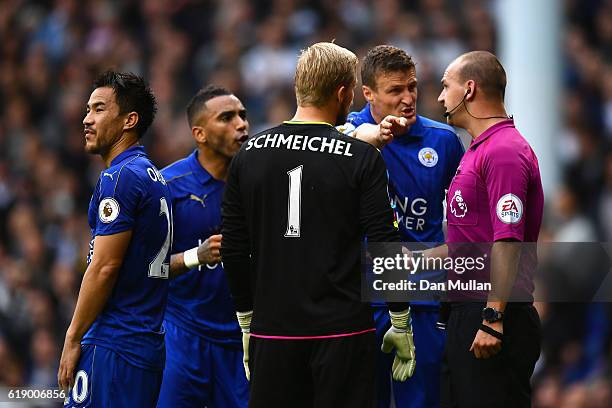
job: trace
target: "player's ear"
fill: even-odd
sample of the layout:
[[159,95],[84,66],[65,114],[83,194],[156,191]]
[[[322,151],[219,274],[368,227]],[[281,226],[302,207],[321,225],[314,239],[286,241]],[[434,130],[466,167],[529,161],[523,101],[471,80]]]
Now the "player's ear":
[[472,80],[470,80],[466,82],[465,87],[466,91],[465,92],[465,99],[469,101],[473,99],[475,95],[476,87],[476,82]]
[[201,144],[206,143],[207,139],[206,137],[206,133],[203,127],[199,126],[193,126],[191,129],[193,138],[196,142]]
[[366,85],[362,85],[362,92],[365,99],[368,103],[374,102],[373,101],[373,93],[372,89],[368,86]]
[[138,123],[139,117],[137,112],[133,111],[134,112],[130,112],[126,115],[123,130],[126,131],[134,130],[136,126]]
[[351,102],[352,103],[354,96],[354,92],[353,87],[348,87],[343,85],[338,88],[337,95],[338,102],[343,105],[347,104],[347,100],[350,106]]
[[342,103],[344,100],[346,96],[346,87],[342,85],[343,86],[338,87],[336,93],[336,97],[338,102]]

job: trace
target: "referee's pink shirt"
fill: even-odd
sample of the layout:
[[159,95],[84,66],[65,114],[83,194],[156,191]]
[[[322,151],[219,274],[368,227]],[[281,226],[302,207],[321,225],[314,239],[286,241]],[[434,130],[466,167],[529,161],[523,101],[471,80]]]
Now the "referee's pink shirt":
[[[523,242],[537,242],[542,220],[544,199],[537,157],[528,143],[515,127],[512,118],[495,124],[473,140],[461,161],[458,169],[448,189],[447,197],[448,243],[477,243],[492,242],[504,239],[512,239]],[[520,268],[516,283],[520,292],[526,294],[533,291],[533,283],[530,275],[534,271],[529,268]],[[535,259],[531,259],[530,264],[535,266]]]

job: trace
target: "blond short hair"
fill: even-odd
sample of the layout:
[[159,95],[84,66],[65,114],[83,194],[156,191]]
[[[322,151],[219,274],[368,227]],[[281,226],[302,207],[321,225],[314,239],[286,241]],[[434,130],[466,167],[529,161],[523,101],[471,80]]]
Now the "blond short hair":
[[312,106],[319,107],[325,104],[340,86],[355,86],[358,60],[354,53],[333,43],[321,42],[313,45],[302,51],[297,63],[295,78],[295,92],[298,106]]

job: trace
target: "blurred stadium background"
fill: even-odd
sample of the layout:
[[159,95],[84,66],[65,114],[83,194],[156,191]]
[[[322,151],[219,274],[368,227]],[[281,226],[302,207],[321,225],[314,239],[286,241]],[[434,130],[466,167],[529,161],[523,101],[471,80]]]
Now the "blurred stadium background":
[[[291,117],[295,106],[292,83],[297,51],[313,42],[333,40],[361,55],[374,44],[389,43],[405,48],[416,59],[419,83],[418,113],[439,120],[443,109],[435,102],[440,90],[439,80],[447,63],[467,50],[482,49],[496,52],[506,66],[515,66],[516,58],[503,46],[522,30],[520,15],[505,16],[498,1],[463,0],[333,0],[224,0],[61,0],[51,1],[1,0],[0,5],[0,388],[23,386],[40,387],[56,386],[56,371],[64,334],[75,304],[90,239],[86,213],[90,195],[102,166],[100,159],[84,154],[81,122],[94,75],[109,67],[143,74],[150,82],[159,102],[159,114],[143,143],[160,169],[194,148],[183,109],[189,99],[205,82],[225,85],[241,98],[247,108],[252,133]],[[540,237],[548,241],[612,242],[612,0],[541,0],[558,11],[559,26],[545,32],[554,40],[554,53],[539,50],[539,38],[531,38],[530,48],[545,55],[558,55],[559,61],[525,59],[519,62],[527,69],[555,65],[554,84],[545,95],[555,95],[554,104],[542,107],[533,92],[513,93],[513,70],[509,70],[510,113],[517,113],[519,106],[544,113],[540,120],[555,122],[547,134],[529,134],[529,126],[520,129],[535,146],[538,155],[549,163],[553,177],[546,177],[546,220]],[[534,377],[534,407],[598,408],[612,406],[612,309],[609,304],[564,304],[539,304],[544,326],[543,352]],[[500,15],[510,21],[502,33]],[[364,103],[358,90],[355,108]]]

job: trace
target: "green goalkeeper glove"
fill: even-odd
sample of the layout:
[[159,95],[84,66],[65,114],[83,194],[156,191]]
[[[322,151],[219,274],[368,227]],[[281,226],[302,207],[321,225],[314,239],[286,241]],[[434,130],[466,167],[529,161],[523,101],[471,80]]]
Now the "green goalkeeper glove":
[[247,380],[250,381],[250,372],[248,363],[249,361],[249,351],[250,329],[251,322],[253,311],[249,311],[247,312],[237,312],[236,315],[242,332],[243,354],[243,363]]
[[390,353],[395,347],[396,353],[392,367],[393,379],[397,381],[404,381],[413,375],[416,363],[415,352],[415,348],[411,324],[410,309],[399,312],[389,312],[392,325],[384,336],[381,350],[386,353]]

